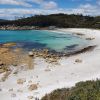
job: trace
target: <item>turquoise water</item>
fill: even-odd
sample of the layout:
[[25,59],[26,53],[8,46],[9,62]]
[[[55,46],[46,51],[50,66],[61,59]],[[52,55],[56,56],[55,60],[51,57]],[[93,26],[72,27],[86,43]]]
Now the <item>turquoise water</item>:
[[5,30],[5,31],[0,30],[0,43],[14,42],[18,43],[18,45],[16,46],[22,47],[26,49],[31,49],[35,48],[38,49],[49,48],[50,50],[54,50],[58,52],[71,52],[76,50],[87,45],[87,41],[78,37],[74,36],[69,33],[65,34],[52,32],[39,30],[25,30],[17,31],[19,30],[13,31],[9,31]]

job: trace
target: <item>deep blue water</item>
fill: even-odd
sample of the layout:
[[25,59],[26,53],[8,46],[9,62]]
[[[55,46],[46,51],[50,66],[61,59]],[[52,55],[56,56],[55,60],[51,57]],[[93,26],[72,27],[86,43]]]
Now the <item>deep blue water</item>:
[[58,52],[71,52],[81,48],[87,45],[87,41],[78,37],[72,35],[68,33],[66,34],[52,32],[39,30],[23,30],[19,31],[19,30],[14,31],[10,31],[6,30],[4,31],[0,30],[0,43],[14,42],[18,43],[17,46],[20,47],[27,49],[34,49],[32,48],[39,49],[48,48],[52,50],[54,50]]

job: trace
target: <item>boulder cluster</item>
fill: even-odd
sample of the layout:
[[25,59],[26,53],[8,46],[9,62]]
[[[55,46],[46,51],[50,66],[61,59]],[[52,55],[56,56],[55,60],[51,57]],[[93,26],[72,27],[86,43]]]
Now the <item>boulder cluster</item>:
[[0,74],[5,72],[10,71],[10,68],[5,65],[1,60],[0,63]]
[[0,30],[32,30],[37,28],[33,26],[19,26],[11,25],[7,25],[5,26],[0,26]]
[[56,62],[60,59],[60,55],[56,53],[56,54],[51,52],[50,53],[48,49],[38,50],[33,49],[33,50],[29,52],[29,57],[33,57],[31,58],[37,57],[41,57],[45,59],[46,61],[51,63]]

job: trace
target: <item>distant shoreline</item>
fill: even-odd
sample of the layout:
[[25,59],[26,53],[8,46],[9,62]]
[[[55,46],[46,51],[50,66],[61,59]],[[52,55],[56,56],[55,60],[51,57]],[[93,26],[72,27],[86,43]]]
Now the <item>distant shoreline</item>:
[[40,29],[38,27],[30,26],[18,26],[9,25],[5,26],[0,26],[0,30],[29,30]]
[[[19,30],[23,30],[21,31],[26,30],[45,30],[54,31],[52,30],[56,31],[60,29],[59,27],[53,26],[44,27],[34,26],[22,26],[8,25],[2,25],[4,26],[0,26],[0,30],[12,30],[12,31],[16,30],[14,31]],[[81,28],[84,29],[91,29],[100,30],[98,28]],[[71,29],[69,27],[65,29]],[[61,29],[63,29],[62,27]],[[73,26],[73,28],[74,28],[74,27]],[[63,33],[63,30],[62,31]]]
[[0,26],[0,30],[55,30],[56,28],[56,26],[50,26],[46,27],[32,26],[23,26],[9,25],[2,25],[4,26]]

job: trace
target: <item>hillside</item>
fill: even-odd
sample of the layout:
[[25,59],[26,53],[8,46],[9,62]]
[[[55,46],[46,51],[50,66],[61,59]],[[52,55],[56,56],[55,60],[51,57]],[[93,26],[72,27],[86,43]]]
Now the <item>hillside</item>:
[[4,22],[9,20],[0,19],[0,22]]
[[26,18],[22,18],[17,20],[10,21],[6,21],[0,22],[0,26],[7,25],[23,26],[34,26],[43,27],[54,26],[62,28],[100,28],[100,16],[93,17],[89,16],[78,15],[70,14],[72,15],[62,14],[53,14],[49,15],[37,15],[30,17]]

